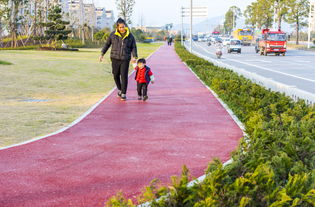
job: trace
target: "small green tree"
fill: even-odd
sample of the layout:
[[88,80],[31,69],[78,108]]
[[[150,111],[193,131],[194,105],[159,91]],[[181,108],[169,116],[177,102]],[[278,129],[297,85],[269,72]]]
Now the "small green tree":
[[99,45],[101,41],[102,42],[106,41],[110,34],[110,32],[109,28],[103,28],[105,29],[101,30],[94,34],[94,38],[97,42]]
[[50,44],[54,47],[56,47],[56,43],[61,40],[62,41],[67,39],[69,34],[71,33],[71,30],[67,30],[65,25],[69,25],[69,22],[65,21],[62,20],[62,10],[60,6],[58,5],[56,6],[54,6],[50,9],[48,17],[48,22],[46,23],[40,23],[44,26],[47,27],[47,30],[45,30],[45,34],[44,39],[48,40],[48,44]]
[[136,29],[132,28],[131,31],[134,36],[136,40],[136,41],[143,42],[145,40],[146,36],[147,36],[145,32],[139,29]]
[[232,8],[231,6],[227,12],[226,11],[224,25],[224,29],[227,33],[231,33],[234,28],[236,24],[236,20],[242,15],[240,8],[236,7],[237,6],[232,6]]

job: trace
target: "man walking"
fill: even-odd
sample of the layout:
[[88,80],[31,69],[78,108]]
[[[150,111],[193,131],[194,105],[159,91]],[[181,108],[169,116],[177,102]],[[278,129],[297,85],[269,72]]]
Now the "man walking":
[[99,57],[100,63],[103,59],[103,57],[111,45],[111,52],[110,56],[112,63],[112,71],[113,75],[118,91],[118,95],[124,102],[126,99],[126,95],[128,84],[128,78],[129,66],[132,55],[134,59],[133,62],[136,62],[137,57],[138,57],[137,53],[137,49],[136,42],[134,37],[131,33],[124,20],[119,18],[116,23],[116,30],[111,33],[102,49],[100,59]]

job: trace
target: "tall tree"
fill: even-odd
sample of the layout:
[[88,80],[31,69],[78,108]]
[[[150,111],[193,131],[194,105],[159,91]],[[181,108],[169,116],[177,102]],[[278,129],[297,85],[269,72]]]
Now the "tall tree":
[[284,17],[287,13],[289,8],[288,7],[288,0],[274,0],[274,9],[276,13],[276,19],[279,31],[280,29],[281,31],[281,27],[282,21]]
[[119,16],[123,18],[126,22],[126,23],[131,24],[131,17],[133,12],[133,8],[135,4],[135,0],[116,0],[117,9],[119,12]]
[[286,17],[286,20],[288,23],[295,24],[296,36],[296,44],[299,44],[299,32],[302,27],[307,25],[307,20],[309,8],[309,1],[307,0],[288,0],[288,13]]
[[270,28],[272,25],[274,11],[273,8],[274,2],[269,0],[257,0],[256,2],[252,2],[252,4],[248,6],[246,10],[245,11],[246,23],[252,25],[254,25],[257,26],[255,27],[260,29],[264,27],[266,28]]
[[257,15],[255,15],[255,13],[256,5],[255,7],[256,2],[253,2],[253,3],[247,6],[244,12],[245,22],[245,24],[251,26],[253,28],[257,27]]
[[236,26],[236,21],[242,14],[240,8],[239,8],[235,6],[231,6],[227,12],[226,11],[224,25],[224,29],[227,33],[231,33],[231,31],[235,28],[232,28]]
[[0,0],[0,41],[2,38],[2,34],[5,27],[7,20],[8,22],[9,15],[8,0]]

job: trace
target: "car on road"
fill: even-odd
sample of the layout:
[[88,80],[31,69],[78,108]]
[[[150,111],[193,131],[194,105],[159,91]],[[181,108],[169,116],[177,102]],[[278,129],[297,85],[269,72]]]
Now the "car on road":
[[224,38],[223,41],[223,45],[225,46],[229,45],[231,40],[229,39],[231,38]]
[[216,37],[215,40],[214,44],[215,43],[222,43],[223,41],[220,37]]
[[237,53],[241,53],[242,46],[242,42],[239,40],[235,39],[231,39],[230,42],[230,43],[231,44],[227,45],[227,49],[228,53],[237,52]]

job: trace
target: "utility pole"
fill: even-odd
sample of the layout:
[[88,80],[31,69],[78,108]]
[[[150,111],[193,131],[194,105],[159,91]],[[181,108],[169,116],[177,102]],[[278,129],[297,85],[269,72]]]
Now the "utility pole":
[[184,16],[183,11],[183,7],[181,7],[181,45],[183,45],[183,14]]
[[193,15],[192,17],[193,11],[192,13],[193,7],[193,0],[190,0],[190,51],[192,54],[192,23]]
[[276,9],[276,2],[274,2],[274,18],[273,25],[273,29],[276,30],[276,12],[277,14]]
[[234,31],[235,25],[235,9],[234,7],[232,13],[233,11],[233,19],[232,22],[233,20],[232,25],[232,31]]
[[310,3],[309,15],[308,20],[308,49],[310,48],[311,42],[311,21],[314,17],[315,7],[315,2],[311,0],[310,0],[309,4]]

